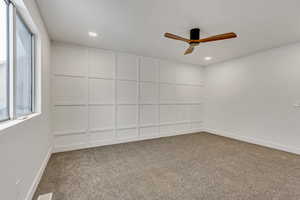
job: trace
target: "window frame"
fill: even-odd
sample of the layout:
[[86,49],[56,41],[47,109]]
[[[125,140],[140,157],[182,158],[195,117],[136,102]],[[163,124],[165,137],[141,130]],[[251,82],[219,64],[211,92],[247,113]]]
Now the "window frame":
[[[9,0],[3,0],[7,5],[7,42],[8,40],[7,47],[7,95],[8,117],[1,120],[0,119],[0,123],[12,121],[14,120],[25,119],[32,115],[36,114],[37,110],[36,99],[36,60],[37,56],[36,47],[36,36],[35,34],[28,25],[24,19],[22,15],[18,10],[13,2]],[[23,115],[17,117],[16,112],[16,52],[16,18],[18,17],[28,31],[31,37],[31,97],[31,111]]]
[[10,40],[9,35],[9,6],[10,2],[7,0],[3,0],[6,5],[6,37],[5,39],[7,40],[6,47],[6,52],[7,50],[6,57],[6,63],[7,61],[5,68],[6,68],[5,72],[6,71],[6,105],[7,109],[6,114],[7,112],[7,117],[2,119],[0,119],[0,123],[5,121],[10,120],[10,96],[9,98],[10,90],[10,83],[9,72],[10,74],[9,65],[9,43],[8,41]]
[[[29,33],[31,38],[31,111],[28,113],[18,116],[17,117],[16,110],[16,103],[14,100],[14,115],[16,119],[25,117],[26,116],[30,115],[36,112],[35,101],[35,88],[36,90],[35,83],[35,59],[36,55],[35,48],[35,35],[32,31],[27,24],[19,11],[15,8],[15,20],[17,16],[23,24]],[[14,87],[16,84],[16,77],[14,80]],[[14,99],[16,99],[16,94],[14,91]],[[16,30],[14,30],[14,34],[16,34]],[[14,77],[15,75],[17,73],[14,73]],[[14,46],[15,49],[16,49],[15,47],[17,46]],[[16,27],[16,26],[17,25],[13,26]],[[16,50],[15,53],[16,56]],[[16,57],[14,55],[15,59]],[[15,86],[14,89],[15,91]]]

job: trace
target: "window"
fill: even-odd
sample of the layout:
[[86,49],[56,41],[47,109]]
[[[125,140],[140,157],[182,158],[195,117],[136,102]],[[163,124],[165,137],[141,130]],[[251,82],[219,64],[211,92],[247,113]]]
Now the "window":
[[32,58],[33,50],[32,46],[33,42],[33,36],[27,27],[23,22],[19,15],[17,15],[16,20],[16,49],[15,54],[16,52],[15,65],[15,96],[16,112],[16,116],[19,117],[30,113],[33,111],[32,102],[33,87],[32,86],[33,65]]
[[0,54],[0,121],[15,119],[30,114],[34,112],[34,46],[34,36],[22,18],[18,13],[14,5],[8,0],[0,0]]
[[8,31],[8,5],[5,1],[1,0],[0,3],[0,121],[6,120],[9,118],[8,107],[8,43],[8,39],[7,35]]

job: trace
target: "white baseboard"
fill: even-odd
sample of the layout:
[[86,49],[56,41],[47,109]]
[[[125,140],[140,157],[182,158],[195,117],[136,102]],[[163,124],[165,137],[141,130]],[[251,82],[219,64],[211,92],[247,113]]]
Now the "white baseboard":
[[300,149],[298,148],[290,147],[283,145],[270,142],[262,140],[252,138],[243,136],[239,135],[241,134],[230,133],[225,131],[221,131],[208,128],[204,128],[203,131],[216,135],[222,136],[235,139],[238,140],[254,144],[271,148],[291,153],[300,155]]
[[195,129],[197,130],[178,132],[170,134],[158,135],[154,135],[147,137],[142,137],[123,139],[117,139],[102,141],[92,141],[85,143],[81,143],[66,145],[54,146],[53,154],[54,153],[69,151],[83,149],[88,148],[97,147],[109,145],[125,143],[153,139],[165,137],[175,136],[178,135],[191,134],[201,132],[204,130],[202,129]]
[[26,196],[25,200],[32,200],[34,194],[41,179],[44,171],[47,165],[49,160],[52,153],[52,146],[50,146],[48,151],[44,160],[42,163],[42,164],[36,175],[32,184],[29,191],[28,192]]

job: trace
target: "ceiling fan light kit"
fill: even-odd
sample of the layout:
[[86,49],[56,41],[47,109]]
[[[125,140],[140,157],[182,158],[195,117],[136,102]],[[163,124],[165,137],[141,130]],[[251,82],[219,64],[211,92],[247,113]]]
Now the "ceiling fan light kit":
[[231,39],[231,38],[235,38],[238,36],[233,32],[217,35],[206,38],[200,39],[200,29],[198,28],[194,28],[190,30],[190,39],[188,39],[169,33],[165,33],[164,36],[168,38],[182,41],[186,42],[190,45],[183,55],[186,55],[192,53],[194,49],[194,47],[199,46],[200,43],[209,42],[220,40]]

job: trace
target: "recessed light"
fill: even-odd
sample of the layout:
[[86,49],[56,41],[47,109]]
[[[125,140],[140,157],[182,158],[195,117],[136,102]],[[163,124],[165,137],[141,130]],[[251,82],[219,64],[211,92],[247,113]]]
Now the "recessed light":
[[97,37],[99,35],[95,32],[88,32],[88,35],[91,37]]
[[203,59],[207,60],[207,61],[212,59],[212,57],[206,57]]

